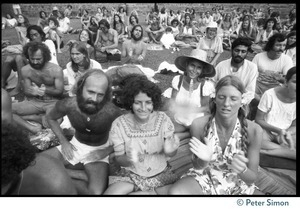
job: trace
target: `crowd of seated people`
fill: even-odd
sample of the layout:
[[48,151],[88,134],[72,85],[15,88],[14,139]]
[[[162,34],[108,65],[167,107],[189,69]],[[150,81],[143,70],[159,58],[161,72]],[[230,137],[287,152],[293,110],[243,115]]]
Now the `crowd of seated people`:
[[[59,194],[110,195],[122,194],[143,195],[172,195],[177,194],[212,195],[263,195],[268,191],[263,191],[254,183],[260,178],[259,159],[260,154],[296,161],[296,24],[294,7],[286,20],[281,20],[279,11],[273,11],[268,14],[252,6],[248,9],[217,7],[200,11],[195,8],[187,8],[183,11],[176,12],[164,6],[159,10],[154,7],[146,16],[146,20],[143,25],[135,9],[129,15],[124,4],[116,8],[99,7],[93,11],[82,8],[77,21],[81,22],[79,28],[72,28],[71,23],[75,17],[72,5],[68,5],[65,10],[56,6],[50,12],[40,11],[36,22],[30,22],[23,14],[19,14],[14,25],[6,20],[5,27],[15,27],[20,48],[17,52],[8,46],[1,51],[12,53],[3,55],[1,81],[2,93],[2,146],[2,163],[9,172],[2,176],[1,195],[55,195]],[[173,76],[171,84],[171,94],[167,97],[160,88],[145,75],[129,74],[120,81],[123,86],[120,97],[124,102],[122,109],[113,102],[113,78],[108,69],[102,68],[104,62],[117,61],[128,68],[142,66],[148,56],[147,47],[153,44],[162,45],[166,48],[191,48],[189,53],[175,58],[174,65],[184,74]],[[169,160],[177,154],[183,139],[188,139],[192,167],[179,177],[172,169]],[[60,145],[38,151],[30,142],[30,138],[46,131],[53,134]],[[20,168],[13,165],[12,158],[17,162],[22,160],[11,154],[19,155],[24,149],[30,155],[26,161],[20,163]],[[58,56],[65,51],[70,57],[64,68],[57,63]],[[223,50],[229,50],[231,57],[218,62]],[[16,91],[8,88],[11,77],[16,77]],[[23,101],[10,101],[20,93],[26,97]],[[71,139],[66,138],[65,128],[73,130]],[[67,41],[70,34],[78,34],[78,38]],[[45,165],[53,166],[53,171],[47,173]],[[37,181],[33,181],[33,174],[42,177]],[[249,54],[255,57],[251,60],[246,59]],[[116,166],[116,171],[111,171],[111,165]],[[168,109],[164,112],[163,105],[168,105]],[[17,145],[9,145],[9,139]],[[59,176],[53,179],[55,172]]]

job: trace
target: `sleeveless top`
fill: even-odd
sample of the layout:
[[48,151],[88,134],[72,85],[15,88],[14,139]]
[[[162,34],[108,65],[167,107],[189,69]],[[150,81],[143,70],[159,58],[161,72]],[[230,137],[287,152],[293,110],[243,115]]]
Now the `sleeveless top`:
[[193,31],[192,28],[188,28],[188,30],[186,26],[184,26],[183,30],[183,34],[193,35]]
[[240,131],[241,125],[239,120],[237,119],[235,127],[233,131],[225,149],[223,154],[222,152],[215,122],[215,118],[213,118],[211,127],[209,129],[207,139],[214,141],[214,150],[212,158],[207,167],[203,169],[199,169],[191,168],[188,173],[183,176],[193,176],[197,180],[200,185],[202,189],[204,194],[213,195],[246,195],[253,194],[254,190],[257,188],[254,184],[248,185],[242,180],[238,176],[238,174],[232,171],[229,166],[231,163],[233,156],[241,150],[242,143]]

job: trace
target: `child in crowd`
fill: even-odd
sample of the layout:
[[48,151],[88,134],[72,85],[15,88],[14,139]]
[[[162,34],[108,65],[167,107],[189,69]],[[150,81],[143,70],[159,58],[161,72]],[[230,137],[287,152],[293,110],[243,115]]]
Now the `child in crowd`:
[[63,33],[57,28],[59,28],[59,24],[58,20],[54,17],[50,17],[48,20],[48,27],[47,25],[44,29],[44,33],[46,34],[46,38],[47,38],[53,41],[57,50],[58,53],[62,53],[61,48],[63,48],[64,44],[62,39],[63,37]]

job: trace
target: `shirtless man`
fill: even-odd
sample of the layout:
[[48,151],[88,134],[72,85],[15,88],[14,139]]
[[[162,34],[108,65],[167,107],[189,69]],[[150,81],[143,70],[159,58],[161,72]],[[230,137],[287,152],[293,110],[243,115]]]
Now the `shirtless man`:
[[107,61],[108,57],[108,53],[115,55],[116,59],[120,59],[121,57],[120,52],[118,49],[118,35],[117,31],[111,28],[109,23],[106,19],[102,19],[99,23],[99,28],[97,32],[97,37],[95,43],[96,55],[96,59],[101,58],[99,59],[103,58],[107,59],[104,61]]
[[[111,94],[111,87],[110,80],[104,72],[95,69],[88,72],[81,77],[77,83],[76,96],[74,97],[66,98],[57,102],[55,106],[47,115],[47,120],[51,128],[58,138],[61,145],[45,151],[44,153],[59,159],[66,165],[75,165],[82,163],[88,179],[88,182],[83,190],[82,183],[79,188],[81,193],[99,195],[103,193],[107,187],[108,177],[108,156],[113,150],[108,141],[109,130],[114,119],[121,115],[120,110],[110,102]],[[63,134],[57,119],[64,117],[67,115],[72,126],[75,130],[75,134],[70,143]],[[106,152],[105,157],[101,159],[96,159],[92,160],[88,157],[91,152],[95,152],[96,150]]]
[[[61,98],[64,88],[63,72],[60,67],[56,64],[49,62],[51,59],[50,49],[43,43],[33,41],[26,44],[23,49],[24,56],[29,60],[29,64],[25,65],[21,70],[22,81],[24,92],[27,98],[27,100],[17,103],[12,103],[12,108],[13,118],[17,124],[34,133],[41,132],[42,126],[47,127],[45,116],[40,117],[40,114],[44,114],[51,109],[60,98]],[[38,122],[37,124],[28,123],[27,120]]]
[[123,62],[125,63],[134,64],[141,64],[141,63],[144,59],[146,55],[147,49],[147,45],[146,43],[142,41],[143,35],[143,29],[141,25],[135,25],[130,32],[132,38],[124,42],[122,48],[122,57],[125,58]]
[[[5,88],[9,77],[12,77],[15,73],[11,71],[16,71],[18,76],[18,81],[17,85],[13,90],[8,93],[12,96],[13,96],[19,93],[20,93],[21,87],[21,82],[22,78],[21,75],[21,71],[22,67],[28,64],[28,60],[21,54],[17,54],[13,55],[8,55],[3,62],[2,66],[1,75],[1,82],[2,88]],[[49,47],[51,54],[51,58],[50,62],[51,62],[58,65],[55,46],[52,40],[46,39],[46,35],[42,29],[42,28],[37,25],[30,25],[27,29],[27,33],[26,37],[31,41],[29,42],[34,41],[41,42],[45,44]]]
[[1,91],[1,112],[2,110],[1,119],[1,164],[2,171],[1,180],[1,195],[77,195],[75,187],[63,166],[59,161],[47,155],[41,154],[37,154],[36,148],[33,147],[30,143],[28,137],[24,131],[13,123],[11,108],[12,110],[12,102],[10,96],[3,88]]
[[157,16],[154,16],[153,19],[152,23],[144,30],[147,32],[149,39],[150,43],[153,42],[157,44],[160,44],[160,40],[163,34],[164,30],[163,26],[161,25]]

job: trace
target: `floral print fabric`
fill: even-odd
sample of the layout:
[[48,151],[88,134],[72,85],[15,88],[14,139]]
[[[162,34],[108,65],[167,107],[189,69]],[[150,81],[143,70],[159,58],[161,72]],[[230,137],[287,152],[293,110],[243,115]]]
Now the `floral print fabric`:
[[230,169],[230,165],[234,154],[238,153],[241,149],[242,142],[241,141],[240,127],[241,127],[239,120],[237,120],[235,127],[233,131],[225,149],[223,154],[220,144],[215,123],[215,119],[212,120],[212,125],[209,130],[209,133],[207,137],[210,140],[214,140],[214,151],[211,162],[209,162],[208,167],[198,170],[191,168],[188,172],[181,177],[191,176],[195,178],[198,182],[203,191],[204,194],[211,195],[246,195],[253,194],[256,187],[254,184],[248,186],[244,181],[239,178],[238,174],[234,172]]

